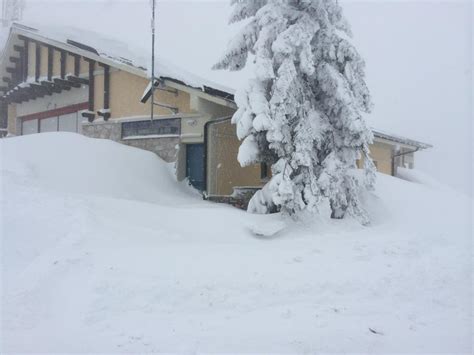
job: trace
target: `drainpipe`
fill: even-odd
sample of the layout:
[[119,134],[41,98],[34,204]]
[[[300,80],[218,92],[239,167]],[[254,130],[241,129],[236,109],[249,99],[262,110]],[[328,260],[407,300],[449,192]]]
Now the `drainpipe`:
[[394,154],[393,154],[391,158],[392,168],[392,176],[395,176],[395,158],[406,155],[414,153],[419,151],[421,149],[419,148],[415,148],[417,149],[405,152]]
[[154,88],[155,80],[155,9],[156,7],[155,0],[152,0],[152,25],[151,23],[152,31],[152,61],[151,65],[152,69],[151,80],[151,113],[150,118],[152,122],[154,119],[154,107],[155,103],[154,100],[155,86]]

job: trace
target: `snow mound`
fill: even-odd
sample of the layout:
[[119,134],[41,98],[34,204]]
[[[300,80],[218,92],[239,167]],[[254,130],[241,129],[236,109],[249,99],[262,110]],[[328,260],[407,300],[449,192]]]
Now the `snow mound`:
[[170,199],[178,199],[188,195],[183,187],[177,184],[173,175],[173,166],[164,162],[153,153],[130,147],[108,140],[89,138],[75,133],[53,132],[17,137],[0,141],[0,151],[2,158],[2,169],[4,174],[13,175],[35,186],[63,192],[86,194],[153,202],[165,202]]
[[259,223],[250,225],[249,226],[250,231],[257,237],[266,238],[270,238],[275,236],[285,230],[287,223],[274,218],[268,221],[259,221]]
[[398,167],[397,170],[397,177],[398,177],[404,180],[424,185],[439,189],[444,189],[448,188],[447,186],[442,184],[438,181],[429,175],[415,169],[410,169]]
[[[75,134],[53,133],[1,139],[0,255],[2,259],[0,353],[226,353],[469,353],[471,349],[472,271],[471,200],[436,187],[379,174],[376,193],[364,196],[364,203],[372,218],[372,226],[364,227],[352,220],[331,220],[324,215],[283,225],[278,215],[251,215],[230,207],[202,201],[174,180],[171,167],[150,153],[103,140],[90,139]],[[264,236],[277,234],[277,238],[255,238],[250,230]]]

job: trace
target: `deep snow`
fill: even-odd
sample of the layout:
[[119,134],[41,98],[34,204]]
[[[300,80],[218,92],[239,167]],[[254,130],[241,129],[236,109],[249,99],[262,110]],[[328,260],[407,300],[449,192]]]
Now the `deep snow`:
[[287,221],[287,228],[270,239],[255,237],[249,230],[273,226],[281,217],[251,215],[227,206],[204,202],[190,188],[173,180],[172,167],[150,153],[103,140],[95,140],[68,133],[49,133],[0,140],[1,168],[1,233],[2,277],[1,352],[194,352],[433,352],[470,353],[472,336],[472,278],[471,200],[410,174],[404,176],[415,183],[379,174],[376,194],[367,197],[365,202],[373,220],[372,227],[362,227],[352,220],[334,221],[322,217],[295,225]]

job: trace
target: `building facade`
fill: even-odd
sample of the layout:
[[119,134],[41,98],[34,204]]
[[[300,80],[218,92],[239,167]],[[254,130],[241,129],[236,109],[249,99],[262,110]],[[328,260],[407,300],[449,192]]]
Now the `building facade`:
[[[75,132],[94,138],[110,139],[131,146],[152,151],[168,162],[175,162],[177,178],[181,180],[186,178],[207,196],[229,196],[238,188],[247,187],[258,188],[268,180],[268,167],[259,164],[241,169],[236,159],[239,144],[230,118],[236,109],[232,93],[207,85],[190,84],[182,77],[161,72],[155,82],[155,95],[151,101],[151,81],[146,68],[122,56],[111,54],[82,42],[57,35],[46,34],[33,28],[14,23],[0,62],[1,82],[0,128],[12,135],[23,135],[59,131]],[[395,175],[397,166],[414,167],[414,151],[430,147],[423,143],[374,131],[376,139],[370,151],[380,173]],[[154,119],[150,120],[152,100],[155,104]]]

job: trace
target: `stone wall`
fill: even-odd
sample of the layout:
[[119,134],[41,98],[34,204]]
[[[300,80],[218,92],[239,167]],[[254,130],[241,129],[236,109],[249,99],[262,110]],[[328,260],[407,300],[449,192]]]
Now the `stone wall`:
[[125,140],[121,140],[120,142],[127,145],[146,150],[153,152],[167,162],[175,162],[177,158],[179,146],[179,137],[164,137],[162,138],[148,138],[132,139],[128,138]]
[[121,122],[116,122],[112,120],[107,122],[103,121],[90,123],[86,122],[82,124],[82,134],[92,138],[109,139],[120,143],[138,148],[153,152],[167,162],[175,162],[177,157],[179,146],[179,137],[146,138],[141,137],[139,138],[129,138],[122,139]]

